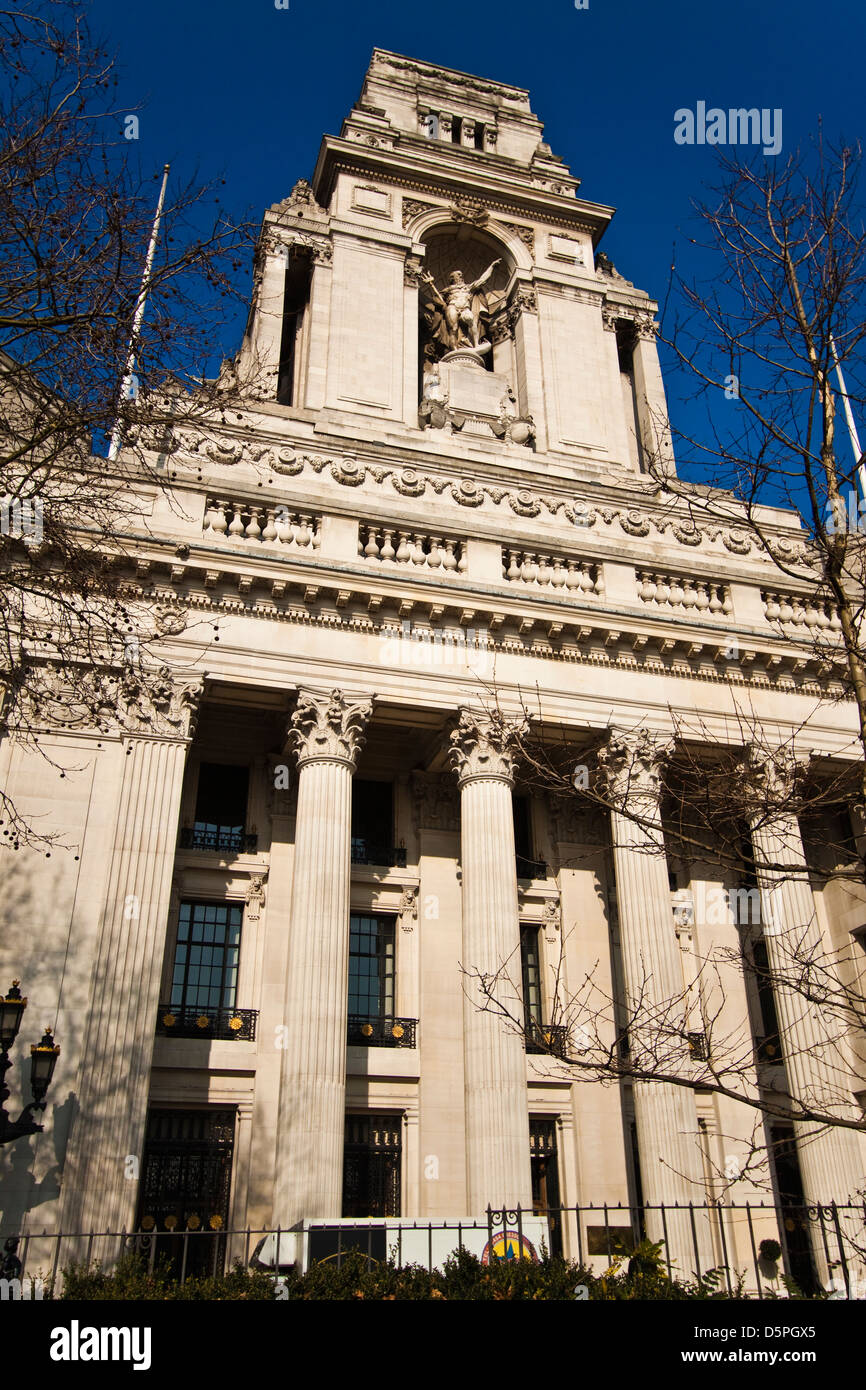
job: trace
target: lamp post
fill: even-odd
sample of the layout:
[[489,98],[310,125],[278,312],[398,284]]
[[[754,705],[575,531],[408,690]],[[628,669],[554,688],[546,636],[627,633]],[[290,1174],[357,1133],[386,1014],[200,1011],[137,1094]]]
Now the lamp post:
[[31,1065],[30,1084],[33,1100],[25,1107],[17,1121],[11,1121],[3,1105],[11,1093],[5,1083],[5,1076],[12,1063],[8,1052],[16,1039],[27,1000],[20,992],[20,981],[14,980],[6,998],[0,996],[0,1145],[43,1130],[43,1126],[34,1120],[32,1112],[46,1108],[44,1098],[50,1084],[60,1049],[53,1041],[52,1031],[47,1027],[40,1042],[31,1046]]

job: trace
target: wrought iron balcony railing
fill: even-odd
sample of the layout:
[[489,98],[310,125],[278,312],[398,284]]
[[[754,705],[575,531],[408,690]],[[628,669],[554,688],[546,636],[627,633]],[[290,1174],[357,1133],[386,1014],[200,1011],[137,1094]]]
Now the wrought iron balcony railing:
[[179,845],[181,849],[238,854],[243,853],[255,853],[257,849],[257,834],[250,834],[236,828],[227,826],[195,826],[181,828],[179,836]]
[[533,859],[517,854],[516,862],[517,877],[527,879],[539,879],[547,877],[547,866],[546,861]]
[[361,1015],[348,1015],[347,1041],[351,1045],[413,1048],[416,1044],[416,1030],[417,1020],[413,1019],[392,1017],[378,1018],[371,1018]]
[[526,1027],[525,1036],[525,1049],[527,1053],[536,1054],[547,1054],[565,1058],[568,1042],[568,1031],[567,1026],[531,1023]]
[[693,1031],[686,1034],[690,1055],[692,1059],[705,1061],[709,1059],[709,1048],[706,1033],[702,1032]]
[[351,844],[351,858],[353,863],[374,865],[388,867],[406,867],[406,848],[375,844],[363,838],[353,836]]
[[255,1041],[258,1010],[191,1006],[176,1007],[169,1004],[160,1005],[156,1030],[158,1034],[168,1036],[198,1037]]
[[756,1036],[755,1045],[758,1061],[765,1065],[782,1065],[784,1060],[779,1035],[775,1033],[764,1036]]

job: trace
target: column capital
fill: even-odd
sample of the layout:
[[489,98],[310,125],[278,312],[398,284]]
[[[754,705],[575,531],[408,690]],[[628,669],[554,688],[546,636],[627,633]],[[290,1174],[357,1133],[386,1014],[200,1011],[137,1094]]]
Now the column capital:
[[354,772],[356,762],[364,741],[366,728],[373,706],[373,699],[347,699],[340,690],[335,689],[328,693],[300,691],[297,707],[292,715],[288,736],[301,766],[311,761],[329,761],[343,763]]
[[450,754],[460,787],[472,780],[483,779],[503,781],[513,786],[515,745],[518,739],[529,728],[527,719],[508,719],[498,713],[490,714],[461,708],[458,728],[452,732]]
[[625,804],[637,801],[659,803],[662,790],[662,770],[673,749],[674,739],[672,735],[641,729],[631,730],[611,728],[608,742],[598,752],[598,767],[603,789],[612,802]]
[[753,813],[761,812],[765,814],[796,814],[790,807],[791,800],[808,771],[808,759],[798,757],[788,744],[772,749],[752,744],[747,747],[743,768],[743,791],[748,810]]

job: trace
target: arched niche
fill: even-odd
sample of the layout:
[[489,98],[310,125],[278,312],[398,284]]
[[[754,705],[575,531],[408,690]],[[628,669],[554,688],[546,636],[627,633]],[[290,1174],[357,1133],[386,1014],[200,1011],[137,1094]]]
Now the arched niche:
[[[491,312],[484,334],[492,339],[493,349],[484,356],[487,370],[501,371],[510,378],[514,375],[512,344],[508,339],[504,313],[506,298],[516,264],[515,259],[505,240],[498,237],[486,227],[450,220],[434,223],[415,234],[425,248],[422,268],[432,276],[440,293],[445,293],[451,274],[460,270],[466,283],[471,284],[479,279],[493,262],[498,262],[482,288]],[[425,338],[424,320],[421,310],[425,295],[424,284],[419,287],[419,385],[422,379]]]

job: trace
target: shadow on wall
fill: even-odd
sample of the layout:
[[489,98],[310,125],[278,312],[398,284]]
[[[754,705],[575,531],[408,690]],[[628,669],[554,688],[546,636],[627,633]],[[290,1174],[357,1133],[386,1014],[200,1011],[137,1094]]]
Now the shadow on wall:
[[[0,990],[5,993],[14,977],[22,980],[22,992],[29,1000],[18,1037],[10,1053],[13,1064],[6,1078],[11,1094],[4,1107],[13,1120],[30,1100],[30,1044],[37,1042],[45,1026],[53,1024],[67,968],[67,929],[62,907],[69,897],[69,867],[61,856],[50,870],[43,857],[21,851],[0,856],[0,900],[2,904],[2,953],[0,957]],[[18,1234],[28,1213],[57,1199],[67,1142],[78,1104],[76,1093],[68,1088],[65,1100],[55,1104],[49,1091],[45,1111],[35,1113],[45,1132],[14,1141],[0,1147],[0,1235]],[[89,970],[86,979],[64,990],[59,1021],[60,1064],[65,1063],[66,1077],[59,1067],[53,1085],[57,1091],[75,1078],[68,1073],[77,1066],[80,1042],[71,1026],[71,1018],[84,1018],[85,999],[74,995],[89,990]]]

